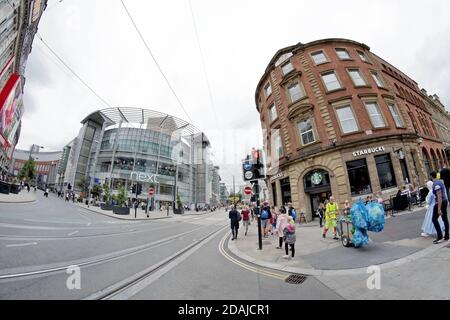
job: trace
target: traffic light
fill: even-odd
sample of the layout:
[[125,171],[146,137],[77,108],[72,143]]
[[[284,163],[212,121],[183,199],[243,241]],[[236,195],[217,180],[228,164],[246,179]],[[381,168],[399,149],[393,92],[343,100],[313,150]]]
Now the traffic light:
[[243,177],[244,181],[250,181],[262,179],[265,179],[264,169],[263,156],[262,150],[251,149],[251,155],[247,155],[246,159],[243,162]]
[[140,195],[142,192],[142,185],[141,184],[137,184],[137,195]]
[[136,184],[133,184],[132,187],[132,193],[135,194],[136,192],[136,186],[137,188]]

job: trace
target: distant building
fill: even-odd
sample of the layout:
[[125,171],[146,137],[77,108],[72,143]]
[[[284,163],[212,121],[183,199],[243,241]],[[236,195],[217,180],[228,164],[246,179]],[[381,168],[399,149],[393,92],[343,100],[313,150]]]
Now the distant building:
[[219,184],[220,194],[220,202],[222,205],[226,205],[228,201],[228,199],[230,195],[230,193],[229,193],[225,183],[224,182],[220,182]]
[[25,150],[20,150],[18,149],[14,151],[10,171],[10,175],[18,176],[20,171],[23,167],[25,163],[29,160],[30,156],[34,159],[35,165],[36,174],[35,181],[31,182],[38,187],[42,189],[49,187],[50,189],[54,189],[56,185],[57,179],[57,173],[60,162],[61,152],[32,152]]
[[211,205],[217,206],[220,202],[220,182],[221,178],[219,174],[219,169],[221,169],[217,166],[215,166],[213,167],[212,176],[212,192]]

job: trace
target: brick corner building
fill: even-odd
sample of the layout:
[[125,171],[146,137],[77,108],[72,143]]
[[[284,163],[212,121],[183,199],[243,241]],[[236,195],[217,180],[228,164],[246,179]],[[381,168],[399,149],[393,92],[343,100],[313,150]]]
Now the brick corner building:
[[[450,118],[439,100],[427,95],[424,89],[420,89],[415,81],[383,59],[372,53],[367,45],[355,41],[343,39],[324,39],[305,44],[301,43],[279,50],[270,62],[257,86],[255,98],[261,122],[268,167],[268,184],[272,205],[279,206],[291,201],[298,210],[305,212],[307,220],[312,220],[319,203],[333,194],[342,207],[345,200],[353,201],[371,195],[387,199],[397,193],[398,189],[410,184],[416,189],[425,184],[430,172],[448,165],[441,132],[447,132]],[[438,131],[435,125],[435,118],[442,118]]]

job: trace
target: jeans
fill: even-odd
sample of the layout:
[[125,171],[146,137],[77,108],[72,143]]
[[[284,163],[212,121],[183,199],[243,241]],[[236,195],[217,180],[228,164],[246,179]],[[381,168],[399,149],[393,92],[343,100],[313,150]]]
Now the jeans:
[[[442,201],[441,212],[442,210],[442,219],[444,223],[445,231],[444,239],[447,240],[449,239],[449,224],[447,212],[447,207],[448,203],[445,199],[445,201]],[[438,221],[439,216],[438,211],[438,204],[435,204],[434,208],[432,221],[437,233],[437,240],[441,240],[443,237],[442,231],[440,225]]]

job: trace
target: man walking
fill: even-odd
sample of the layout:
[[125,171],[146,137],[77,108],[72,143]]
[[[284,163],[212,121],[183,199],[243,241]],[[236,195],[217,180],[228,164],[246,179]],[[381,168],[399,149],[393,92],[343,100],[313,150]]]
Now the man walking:
[[[434,171],[430,174],[433,180],[433,185],[432,189],[434,194],[436,198],[436,202],[434,208],[432,221],[437,233],[437,239],[433,241],[434,245],[440,243],[444,241],[449,241],[449,223],[447,213],[448,197],[445,186],[442,180],[437,179],[437,172]],[[445,234],[443,238],[441,227],[438,220],[440,216],[444,223],[445,230]]]
[[236,205],[234,205],[232,209],[231,209],[229,213],[230,225],[232,232],[232,240],[233,240],[237,239],[239,226],[240,215],[236,208]]
[[326,206],[325,219],[325,227],[323,233],[324,240],[329,229],[333,228],[333,233],[334,237],[333,238],[334,240],[338,240],[338,238],[336,234],[337,230],[336,228],[337,226],[337,216],[339,208],[337,202],[336,204],[335,199],[332,195],[329,202]]
[[261,210],[261,216],[260,214],[262,232],[265,238],[269,237],[268,236],[268,228],[270,220],[272,216],[269,204],[266,200],[266,202],[264,202],[264,205]]

